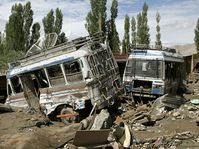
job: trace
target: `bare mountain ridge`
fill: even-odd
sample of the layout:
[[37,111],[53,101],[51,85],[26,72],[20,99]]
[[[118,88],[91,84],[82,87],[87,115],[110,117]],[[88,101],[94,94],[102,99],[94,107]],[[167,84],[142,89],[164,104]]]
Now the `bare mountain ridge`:
[[190,44],[180,45],[175,45],[170,48],[172,48],[177,49],[175,50],[184,56],[189,56],[197,53],[196,47],[194,43]]

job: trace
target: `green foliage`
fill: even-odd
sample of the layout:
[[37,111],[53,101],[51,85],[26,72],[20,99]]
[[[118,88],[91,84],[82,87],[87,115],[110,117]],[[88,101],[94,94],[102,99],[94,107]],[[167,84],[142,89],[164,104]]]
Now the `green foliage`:
[[62,15],[61,9],[57,8],[56,11],[55,15],[55,19],[54,28],[53,27],[54,31],[55,32],[59,35],[61,31],[62,27],[63,17],[63,13]]
[[23,8],[25,10],[23,10],[24,26],[23,25],[24,29],[23,27],[24,33],[25,45],[25,49],[27,50],[29,49],[31,45],[30,44],[31,37],[30,36],[30,29],[33,22],[33,10],[31,8],[31,3],[29,2],[27,2]]
[[37,43],[38,38],[39,40],[40,34],[40,24],[37,22],[33,24],[31,32],[32,34],[31,33],[30,45],[33,45],[36,41]]
[[105,34],[107,30],[106,29],[106,4],[107,0],[90,0],[91,7],[91,11],[89,12],[88,13],[86,18],[86,22],[85,26],[90,35],[91,35],[97,32],[102,31],[103,31]]
[[61,9],[57,8],[55,12],[55,17],[54,15],[54,11],[51,9],[49,13],[48,12],[47,16],[44,17],[42,21],[43,21],[44,30],[45,34],[48,34],[53,32],[57,33],[58,37],[58,39],[56,45],[67,41],[67,39],[65,35],[65,33],[61,33],[62,26],[63,20],[63,15],[61,11]]
[[111,11],[111,19],[116,19],[118,14],[118,1],[117,0],[113,0],[112,2]]
[[48,12],[47,16],[45,16],[42,20],[44,28],[45,35],[46,34],[48,34],[53,32],[54,30],[54,18],[55,20],[54,15],[54,11],[51,9],[49,13]]
[[12,6],[11,15],[10,15],[8,23],[6,25],[6,49],[9,51],[13,50],[16,51],[23,51],[25,48],[25,41],[23,28],[24,24],[23,13],[23,6],[20,4],[14,4],[16,5]]
[[13,61],[13,60],[18,58],[22,56],[23,55],[22,51],[13,51],[15,50],[7,51],[5,50],[4,52],[0,54],[0,70],[6,70],[8,67],[7,63]]
[[138,19],[137,28],[137,40],[138,44],[143,44],[147,46],[148,48],[150,41],[150,37],[149,33],[148,20],[147,16],[148,6],[146,3],[147,2],[145,2],[142,9],[142,12],[138,14],[137,19]]
[[136,21],[134,17],[132,17],[131,22],[131,46],[133,49],[136,45]]
[[141,26],[142,22],[142,16],[140,12],[137,16],[137,34],[136,38],[137,44],[141,44],[141,40],[142,28]]
[[5,28],[5,33],[6,35],[5,39],[1,40],[0,49],[1,53],[0,58],[0,68],[7,68],[7,63],[15,58],[19,57],[17,56],[22,56],[23,53],[28,50],[31,45],[31,42],[30,29],[32,25],[33,19],[33,12],[31,8],[31,4],[32,3],[28,2],[23,6],[21,3],[13,5],[11,9],[11,14]]
[[160,48],[161,49],[162,48],[162,44],[160,38],[161,38],[160,29],[159,23],[161,18],[159,13],[157,11],[156,18],[157,25],[156,28],[157,33],[156,36],[156,40],[155,44],[156,48]]
[[11,10],[11,14],[9,17],[9,21],[7,22],[5,31],[6,33],[6,44],[5,48],[9,51],[13,50],[18,51],[27,51],[31,45],[30,44],[31,37],[30,36],[30,29],[32,25],[33,19],[33,11],[31,8],[31,4],[32,3],[28,2],[23,6],[21,3],[13,5]]
[[118,8],[118,4],[117,0],[113,0],[112,2],[111,11],[111,18],[108,22],[107,20],[107,39],[109,43],[109,45],[110,47],[113,52],[119,52],[119,46],[120,40],[119,42],[119,37],[118,33],[116,29],[115,20],[117,16],[118,11],[117,6]]
[[126,53],[130,50],[130,42],[129,37],[130,23],[130,19],[128,15],[125,16],[124,25],[124,29],[125,33],[124,31],[124,37],[122,45],[123,49],[123,52]]
[[197,50],[199,53],[199,18],[198,18],[195,30],[195,38],[194,39]]
[[0,53],[3,53],[4,52],[4,48],[5,48],[3,41],[4,43],[3,39],[4,41],[3,36],[3,35],[0,31]]

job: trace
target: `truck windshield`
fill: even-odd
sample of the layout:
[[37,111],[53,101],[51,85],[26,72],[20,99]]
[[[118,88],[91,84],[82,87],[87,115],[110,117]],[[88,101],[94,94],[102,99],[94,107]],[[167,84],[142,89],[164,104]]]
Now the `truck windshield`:
[[161,78],[162,76],[162,61],[154,60],[143,60],[136,59],[132,60],[128,60],[126,68],[126,71],[125,76],[133,76],[146,77]]

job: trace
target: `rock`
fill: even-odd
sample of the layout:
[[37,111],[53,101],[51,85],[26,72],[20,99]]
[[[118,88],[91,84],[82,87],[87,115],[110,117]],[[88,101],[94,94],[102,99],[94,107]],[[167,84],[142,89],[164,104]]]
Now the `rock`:
[[187,109],[190,111],[196,111],[198,109],[195,107],[191,106],[187,106]]
[[175,113],[174,111],[173,116],[176,117],[180,116],[180,112],[178,111],[176,112]]
[[145,149],[149,148],[150,144],[151,143],[146,142],[148,143],[144,143],[143,147],[144,149],[147,148]]
[[95,117],[94,122],[90,130],[100,130],[102,128],[106,128],[107,129],[110,127],[111,123],[110,116],[109,112],[105,109],[102,109],[104,110],[100,110],[102,111]]
[[183,115],[185,114],[181,115],[180,119],[185,119],[185,115]]
[[132,129],[136,131],[146,131],[147,130],[146,126],[143,125],[139,123],[137,123],[133,125]]
[[196,142],[198,142],[199,144],[199,136],[197,139],[196,137]]
[[173,120],[173,121],[177,119],[173,117],[171,120]]
[[168,147],[171,149],[177,149],[177,147],[173,145],[173,146]]
[[29,119],[32,121],[37,121],[39,119],[34,118]]

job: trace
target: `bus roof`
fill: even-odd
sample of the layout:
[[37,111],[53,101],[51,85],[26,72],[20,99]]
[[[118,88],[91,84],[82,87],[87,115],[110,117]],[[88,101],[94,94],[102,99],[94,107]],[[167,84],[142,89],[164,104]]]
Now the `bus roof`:
[[92,36],[88,36],[75,39],[70,42],[68,42],[55,46],[51,47],[48,49],[41,49],[41,51],[35,50],[37,51],[28,51],[25,57],[23,57],[15,62],[9,63],[9,68],[7,74],[7,78],[10,78],[17,75],[24,73],[26,73],[40,69],[58,64],[76,59],[77,59],[84,56],[89,55],[90,52],[92,52],[91,47],[95,45],[95,44],[99,44],[103,47],[102,40],[103,37],[101,33],[97,33]]
[[141,59],[156,60],[170,61],[177,62],[184,62],[183,57],[181,54],[177,53],[171,52],[160,50],[152,50],[146,49],[142,50],[140,49],[136,49],[132,51],[129,56],[129,59],[134,59],[132,58]]

